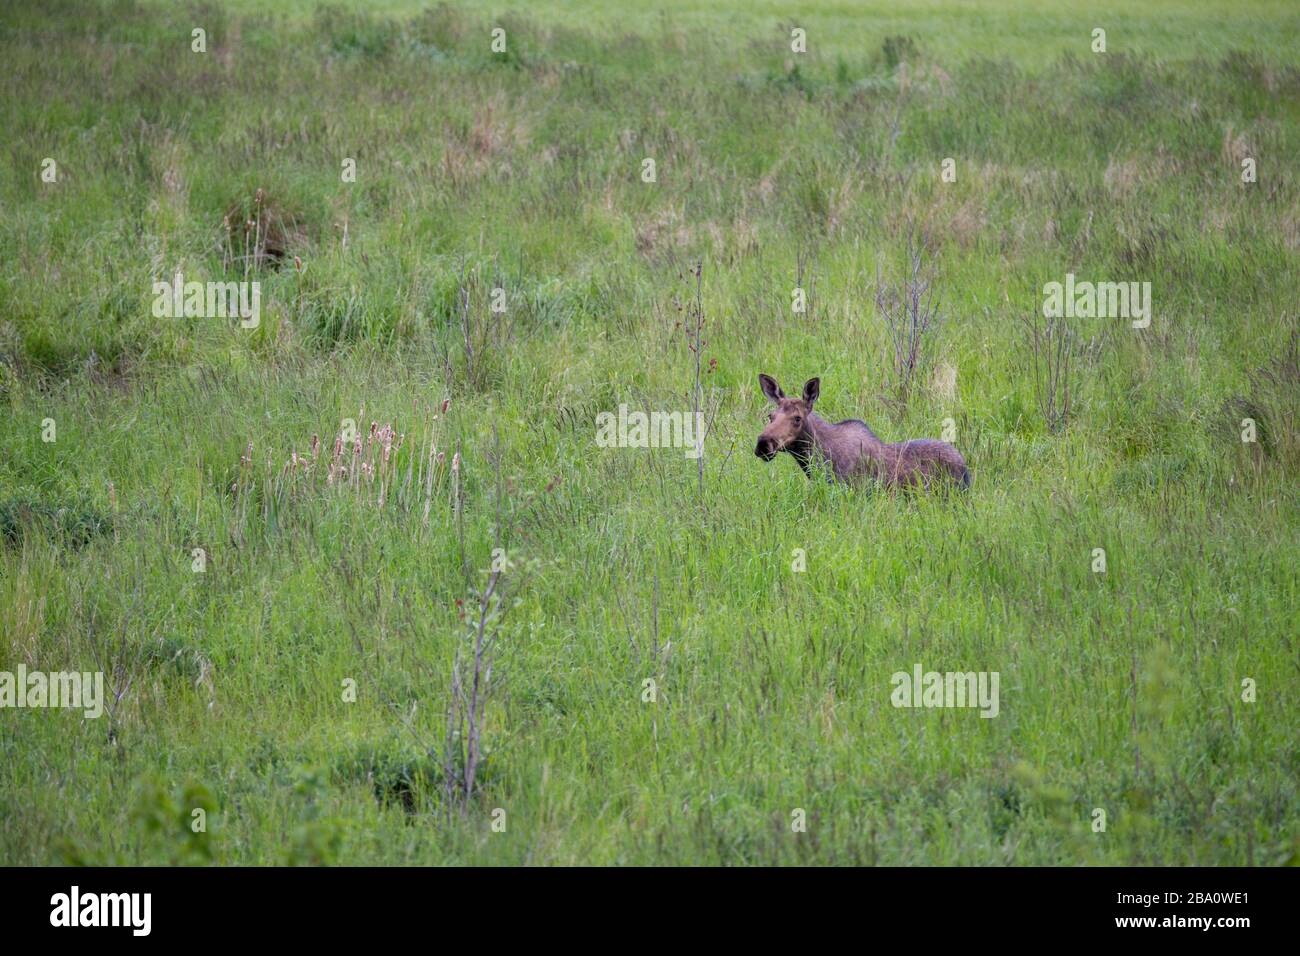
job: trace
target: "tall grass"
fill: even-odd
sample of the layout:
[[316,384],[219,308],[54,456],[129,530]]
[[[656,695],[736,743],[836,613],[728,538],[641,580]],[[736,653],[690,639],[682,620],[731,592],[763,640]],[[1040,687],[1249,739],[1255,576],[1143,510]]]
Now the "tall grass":
[[[1131,48],[1094,57],[1072,6],[1050,16],[997,7],[988,32],[939,43],[932,13],[901,11],[797,60],[779,23],[740,13],[706,31],[655,23],[611,30],[544,13],[491,18],[457,5],[386,15],[294,4],[284,17],[233,5],[9,4],[2,15],[0,230],[0,669],[103,670],[115,696],[110,720],[50,709],[0,713],[0,860],[16,863],[1283,863],[1297,860],[1296,632],[1300,372],[1295,368],[1300,72],[1273,41],[1297,31],[1289,10],[1262,32],[1252,11],[1189,1]],[[822,415],[865,418],[887,440],[938,435],[948,419],[976,480],[966,497],[895,496],[807,481],[788,460],[764,465],[750,453],[764,418],[756,374],[822,379]],[[1023,318],[1067,271],[1094,280],[1152,282],[1156,316],[1145,331],[1117,318],[1080,323],[1067,418],[1042,415]],[[926,361],[956,374],[912,378],[905,408],[894,402],[894,347],[867,290],[914,236],[928,248],[944,320],[925,335]],[[620,404],[711,414],[702,465],[676,450],[597,448],[594,417]],[[1001,714],[892,708],[890,676],[919,662],[928,670],[999,671]],[[152,281],[244,278],[262,282],[261,324],[150,315]],[[508,594],[468,778],[456,720],[477,600]],[[1048,60],[989,59],[1000,24],[1072,49]],[[1233,53],[1208,56],[1196,36],[1209,17]],[[792,287],[807,285],[814,308],[792,313]],[[509,55],[488,50],[495,24],[507,28]],[[190,31],[202,22],[209,52],[190,53]],[[1240,181],[1244,157],[1258,159],[1259,182]],[[58,183],[39,179],[43,157],[57,160]]]

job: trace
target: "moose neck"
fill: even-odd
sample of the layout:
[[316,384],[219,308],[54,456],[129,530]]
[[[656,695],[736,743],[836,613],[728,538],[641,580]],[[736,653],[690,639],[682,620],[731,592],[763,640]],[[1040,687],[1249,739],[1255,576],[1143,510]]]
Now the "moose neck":
[[787,449],[806,475],[811,476],[810,468],[819,454],[835,462],[837,448],[845,443],[846,437],[842,432],[851,427],[857,440],[851,439],[859,454],[863,453],[870,458],[879,458],[884,447],[883,443],[865,423],[858,422],[835,424],[829,423],[814,413],[809,413],[804,433]]
[[806,427],[804,434],[801,438],[807,438],[810,445],[815,444],[826,448],[830,434],[829,430],[834,427],[815,413],[810,411],[807,416]]
[[830,447],[845,430],[857,433],[865,432],[865,436],[858,435],[859,438],[865,438],[867,453],[874,455],[884,444],[868,425],[859,420],[850,420],[836,424],[829,423],[813,412],[808,414],[806,431],[811,435],[813,442],[823,447]]

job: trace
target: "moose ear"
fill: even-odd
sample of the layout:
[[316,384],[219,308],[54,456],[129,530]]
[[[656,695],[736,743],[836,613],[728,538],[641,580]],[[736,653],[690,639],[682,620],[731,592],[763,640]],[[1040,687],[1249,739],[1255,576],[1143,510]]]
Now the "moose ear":
[[759,376],[759,381],[762,392],[770,402],[775,403],[785,397],[776,381],[770,376],[760,373]]
[[807,381],[803,389],[803,400],[811,407],[819,396],[820,390],[820,379],[815,377]]

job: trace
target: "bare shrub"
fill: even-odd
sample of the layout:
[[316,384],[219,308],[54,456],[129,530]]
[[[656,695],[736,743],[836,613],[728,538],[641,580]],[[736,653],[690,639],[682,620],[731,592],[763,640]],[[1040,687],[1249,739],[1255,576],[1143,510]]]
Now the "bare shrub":
[[494,429],[493,467],[495,476],[493,538],[490,566],[484,571],[486,582],[478,585],[468,563],[464,533],[460,457],[458,451],[452,471],[457,505],[457,530],[466,587],[473,600],[464,615],[466,628],[454,653],[443,753],[443,782],[448,816],[474,796],[484,755],[483,738],[487,707],[494,687],[493,670],[495,651],[506,620],[538,562],[511,559],[505,550],[516,528],[518,515],[506,513],[506,494],[501,471],[500,441]]
[[795,287],[803,291],[804,299],[804,320],[808,321],[813,318],[816,295],[816,276],[813,270],[815,263],[813,250],[809,247],[801,244],[796,251],[796,264]]
[[878,269],[875,290],[875,305],[877,314],[885,325],[891,348],[891,379],[889,384],[893,399],[899,407],[905,407],[910,397],[917,374],[923,365],[926,336],[939,323],[940,313],[935,298],[932,267],[926,263],[924,247],[912,236],[908,237],[906,252],[906,275],[900,280],[886,280]]
[[[493,374],[495,359],[506,353],[516,338],[515,312],[518,307],[497,311],[492,307],[496,290],[509,288],[505,278],[495,271],[490,279],[484,276],[479,268],[469,269],[462,263],[453,301],[447,308],[446,324],[433,346],[442,364],[447,382],[452,383],[460,379],[471,392],[485,389]],[[454,352],[459,352],[464,374],[458,377]],[[456,340],[455,346],[450,340],[453,334]]]
[[1050,432],[1056,433],[1065,428],[1070,418],[1072,397],[1071,392],[1072,358],[1076,345],[1075,337],[1061,316],[1044,320],[1035,310],[1024,321],[1031,354],[1035,400]]
[[713,427],[720,401],[716,387],[710,384],[707,395],[704,388],[705,377],[712,376],[717,367],[717,358],[710,358],[707,365],[703,364],[703,352],[709,341],[703,338],[705,324],[702,293],[703,260],[698,260],[688,270],[693,286],[691,299],[684,303],[674,298],[675,309],[684,316],[673,327],[681,330],[690,353],[693,373],[690,395],[692,414],[702,426],[697,436],[696,458],[699,500],[704,507],[704,444]]

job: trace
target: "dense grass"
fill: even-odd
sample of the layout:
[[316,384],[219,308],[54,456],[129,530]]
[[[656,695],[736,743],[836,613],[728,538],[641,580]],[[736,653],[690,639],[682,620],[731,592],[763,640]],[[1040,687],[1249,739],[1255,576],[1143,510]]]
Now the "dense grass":
[[[1091,12],[935,3],[874,17],[847,4],[812,4],[807,55],[789,52],[790,14],[775,8],[590,20],[571,2],[500,15],[393,3],[383,16],[295,3],[272,18],[251,5],[17,4],[2,13],[0,229],[0,669],[105,670],[123,699],[99,721],[66,711],[0,712],[0,861],[15,862],[1276,864],[1300,859],[1297,718],[1300,223],[1298,15],[1288,6],[1185,2],[1135,16],[1116,8],[1107,55],[1090,53]],[[886,439],[939,435],[947,418],[976,478],[969,495],[892,495],[809,483],[788,458],[764,466],[750,452],[764,421],[758,371],[792,389],[820,374],[825,417],[865,417]],[[1037,408],[1023,321],[1065,277],[1153,283],[1154,321],[1081,320],[1072,421],[1052,433]],[[441,778],[451,673],[499,534],[512,566],[486,717],[480,786],[464,806],[450,806]],[[222,216],[248,214],[258,190],[285,226],[283,265],[262,268],[262,324],[151,315],[154,280],[229,278]],[[927,242],[944,315],[909,403],[892,401],[887,335],[871,304],[875,275],[897,276],[908,236]],[[597,412],[690,409],[695,361],[687,335],[696,261],[703,261],[703,398],[716,412],[700,478],[683,451],[596,447]],[[345,418],[402,432],[386,494],[282,471],[318,434],[329,452]],[[890,675],[924,668],[1001,673],[1000,714],[892,708]],[[417,479],[433,443],[444,456],[427,497]],[[801,255],[812,309],[790,312]],[[189,52],[193,26],[208,29],[208,53]],[[494,25],[507,28],[507,54],[487,49]],[[1242,158],[1257,159],[1258,183],[1240,182]],[[1260,441],[1241,442],[1241,418],[1258,421]],[[958,372],[953,392],[931,375],[945,364]],[[42,158],[57,159],[58,183],[40,181]],[[466,352],[460,289],[467,293],[472,352]],[[357,182],[339,181],[343,158],[356,158]],[[208,810],[207,834],[189,828],[196,807]],[[643,158],[656,158],[658,182],[641,181]]]

